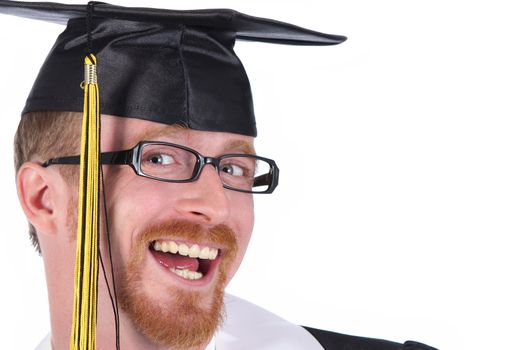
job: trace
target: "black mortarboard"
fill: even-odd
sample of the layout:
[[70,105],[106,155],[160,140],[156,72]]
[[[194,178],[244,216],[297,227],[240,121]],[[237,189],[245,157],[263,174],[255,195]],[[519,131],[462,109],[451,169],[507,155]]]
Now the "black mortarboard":
[[[220,9],[184,11],[144,8],[129,8],[97,2],[93,9],[93,20],[91,25],[92,49],[98,60],[98,80],[100,87],[100,113],[143,119],[168,124],[180,123],[197,130],[223,131],[256,136],[256,129],[250,85],[242,64],[233,50],[236,39],[298,45],[328,45],[342,43],[346,37],[320,33],[278,21],[250,16],[232,10]],[[81,62],[84,56],[87,43],[86,24],[86,5],[69,5],[54,3],[6,1],[0,0],[0,13],[53,22],[67,25],[66,29],[58,38],[39,73],[23,112],[46,111],[82,111],[82,94],[78,93],[79,84],[84,80]]]

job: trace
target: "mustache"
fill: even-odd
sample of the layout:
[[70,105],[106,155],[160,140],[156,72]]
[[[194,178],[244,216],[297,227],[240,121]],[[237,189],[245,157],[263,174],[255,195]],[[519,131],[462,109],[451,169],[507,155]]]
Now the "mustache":
[[161,239],[176,240],[186,240],[192,242],[217,246],[224,253],[230,255],[235,255],[237,251],[237,239],[234,230],[225,224],[221,224],[208,228],[193,222],[180,220],[176,221],[170,221],[158,224],[152,225],[143,230],[138,239],[138,246],[148,245],[155,240]]

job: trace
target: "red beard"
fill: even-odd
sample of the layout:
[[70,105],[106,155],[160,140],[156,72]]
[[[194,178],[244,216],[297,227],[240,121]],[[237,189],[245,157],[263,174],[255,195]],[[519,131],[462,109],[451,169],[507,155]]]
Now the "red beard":
[[[152,342],[162,346],[178,348],[189,348],[205,345],[209,342],[223,320],[223,299],[227,278],[227,272],[236,255],[237,249],[237,243],[234,232],[225,225],[219,225],[209,229],[205,229],[200,225],[184,222],[172,222],[150,227],[140,234],[138,239],[133,244],[131,250],[131,259],[122,273],[118,274],[118,295],[120,307],[130,318],[138,330]],[[159,238],[188,241],[197,243],[204,242],[221,247],[221,259],[211,297],[209,303],[203,303],[201,293],[189,291],[176,287],[170,287],[167,293],[169,302],[157,300],[147,294],[144,284],[144,267],[145,255],[151,242]]]

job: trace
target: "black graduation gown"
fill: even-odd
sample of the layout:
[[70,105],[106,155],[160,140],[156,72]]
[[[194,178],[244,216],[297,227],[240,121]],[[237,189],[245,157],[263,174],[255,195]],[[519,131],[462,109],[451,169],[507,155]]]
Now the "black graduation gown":
[[314,336],[324,349],[329,350],[436,350],[438,349],[413,341],[408,341],[403,344],[379,339],[353,336],[302,326],[313,336]]

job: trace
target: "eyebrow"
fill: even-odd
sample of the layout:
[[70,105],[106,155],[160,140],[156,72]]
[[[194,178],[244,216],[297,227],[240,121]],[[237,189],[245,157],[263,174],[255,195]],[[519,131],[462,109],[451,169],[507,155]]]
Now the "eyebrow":
[[162,136],[178,136],[176,135],[180,133],[180,131],[187,130],[188,128],[184,126],[178,124],[175,124],[171,125],[164,125],[158,128],[142,133],[139,137],[141,140],[145,140]]
[[[166,136],[177,136],[181,131],[188,130],[188,128],[184,126],[177,124],[172,125],[165,125],[156,129],[150,130],[141,134],[137,138],[136,143],[141,140],[153,139],[157,137]],[[256,155],[256,152],[254,146],[248,142],[244,140],[231,140],[223,147],[224,151],[228,153],[239,153],[243,154]]]
[[248,154],[252,155],[256,155],[256,152],[252,144],[244,140],[233,140],[229,142],[228,142],[224,148],[225,151],[232,152]]
[[136,135],[126,142],[125,146],[128,148],[134,147],[137,143],[141,141],[154,139],[158,137],[167,136],[175,137],[182,131],[187,129],[186,127],[176,124],[171,125],[164,125],[157,127],[153,129],[147,130]]

